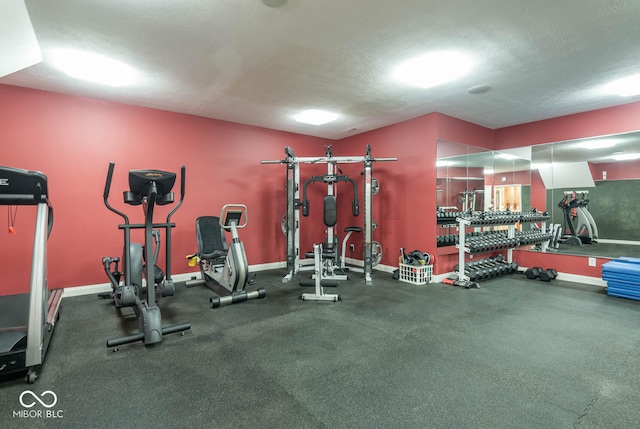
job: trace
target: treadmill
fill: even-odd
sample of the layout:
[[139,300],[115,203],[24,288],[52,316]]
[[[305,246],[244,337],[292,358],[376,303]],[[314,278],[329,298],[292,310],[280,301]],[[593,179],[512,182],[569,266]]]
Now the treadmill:
[[29,293],[0,296],[0,377],[26,371],[26,381],[31,384],[37,379],[37,371],[43,363],[55,325],[58,319],[63,289],[49,291],[47,287],[47,241],[53,225],[53,210],[48,197],[47,177],[40,172],[0,166],[0,206],[12,205],[21,206],[36,206],[37,210],[35,228]]

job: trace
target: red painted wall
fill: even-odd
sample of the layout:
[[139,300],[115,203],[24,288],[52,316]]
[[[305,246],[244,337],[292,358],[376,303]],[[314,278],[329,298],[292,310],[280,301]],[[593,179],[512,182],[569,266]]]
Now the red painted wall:
[[[401,246],[411,250],[418,249],[435,255],[436,200],[435,196],[436,170],[435,162],[436,158],[435,113],[422,117],[344,139],[334,146],[334,154],[339,156],[354,155],[364,155],[367,144],[371,144],[373,158],[397,157],[399,161],[373,163],[373,175],[380,183],[380,193],[373,197],[372,216],[379,226],[373,233],[373,240],[377,241],[383,246],[383,258],[381,264],[397,266]],[[357,176],[362,170],[362,165],[353,164],[344,168],[346,174]],[[360,260],[363,251],[361,243],[357,244],[354,257]],[[342,207],[348,211],[349,207]]]
[[[640,168],[640,160],[635,160],[631,161],[610,163],[596,163],[598,164],[590,163],[589,165],[594,181],[607,180],[620,180],[637,179]],[[606,170],[606,179],[603,179],[603,174]]]
[[602,274],[602,264],[610,261],[610,259],[604,258],[596,258],[596,266],[592,267],[588,265],[588,257],[583,256],[560,254],[555,254],[518,250],[514,250],[513,255],[513,259],[519,262],[521,266],[533,267],[537,266],[544,269],[553,268],[560,272],[590,277],[601,278]]
[[[178,172],[181,165],[187,166],[187,191],[184,205],[173,218],[177,225],[173,237],[173,273],[191,272],[182,258],[195,249],[194,218],[203,214],[217,214],[225,202],[245,203],[249,208],[249,224],[242,234],[250,264],[284,261],[285,239],[280,230],[280,219],[286,208],[285,166],[259,164],[261,159],[283,159],[285,146],[292,146],[298,156],[323,155],[325,145],[332,144],[336,156],[363,155],[367,144],[371,144],[373,157],[399,157],[397,162],[374,164],[374,175],[381,183],[381,193],[374,197],[373,217],[379,226],[372,236],[385,248],[383,264],[396,266],[400,246],[435,253],[436,220],[436,142],[438,138],[488,149],[502,149],[576,138],[636,130],[640,109],[639,103],[495,130],[491,130],[441,114],[435,113],[344,139],[339,142],[97,100],[0,85],[0,148],[2,165],[43,171],[49,176],[51,198],[56,211],[54,231],[49,242],[49,285],[52,289],[107,282],[99,260],[105,255],[120,256],[122,246],[121,232],[117,228],[120,219],[104,207],[101,197],[108,163],[117,162],[112,191],[114,205],[123,207],[119,202],[129,169],[152,168]],[[34,211],[24,206],[18,210],[17,237],[1,231],[0,262],[4,277],[2,295],[27,290]],[[321,214],[312,210],[312,216],[303,219],[301,244],[304,249],[325,238]],[[350,190],[341,183],[340,196],[348,196],[346,203],[339,203],[339,237],[347,224],[362,223],[350,214]],[[312,207],[321,207],[324,190],[318,185],[310,195]],[[442,255],[435,273],[446,271],[457,255]],[[326,166],[308,166],[302,173],[302,178],[326,172]],[[361,164],[344,166],[343,173],[360,179]],[[585,275],[584,268],[572,263],[560,267],[561,271]],[[140,208],[124,207],[134,221],[141,218]],[[356,248],[353,258],[362,258],[361,238],[354,237]],[[526,260],[533,252],[521,252],[522,265],[533,265]],[[169,208],[158,208],[158,219],[163,219]],[[546,255],[552,259],[563,255]]]
[[[285,167],[260,165],[262,159],[282,159],[287,144],[301,154],[323,152],[328,140],[97,100],[0,85],[0,165],[43,171],[49,178],[51,200],[55,211],[55,223],[48,245],[49,288],[57,288],[108,282],[101,265],[102,256],[122,256],[122,232],[116,228],[122,220],[103,206],[102,194],[109,161],[116,163],[111,195],[113,205],[123,209],[135,223],[143,221],[141,208],[123,205],[121,192],[127,188],[127,170],[149,168],[179,172],[181,164],[187,167],[186,195],[183,207],[172,217],[176,225],[172,238],[173,273],[191,272],[183,256],[196,250],[194,219],[203,214],[217,215],[224,203],[245,203],[249,210],[249,224],[241,233],[250,265],[285,260],[285,237],[280,231],[280,219],[286,208]],[[3,276],[1,295],[28,291],[29,272],[35,208],[19,207],[17,217],[18,236],[9,236],[4,226],[0,232],[0,263]],[[172,206],[156,208],[156,220],[163,221]],[[7,209],[1,208],[0,223],[6,225]]]
[[635,131],[639,130],[640,102],[628,104],[609,108],[586,112],[545,120],[513,126],[495,130],[495,150],[535,145],[554,142]]
[[546,198],[547,194],[546,189],[543,182],[541,177],[537,169],[532,169],[530,178],[531,180],[531,206],[535,208],[539,211],[543,212],[547,210],[546,204],[547,204]]

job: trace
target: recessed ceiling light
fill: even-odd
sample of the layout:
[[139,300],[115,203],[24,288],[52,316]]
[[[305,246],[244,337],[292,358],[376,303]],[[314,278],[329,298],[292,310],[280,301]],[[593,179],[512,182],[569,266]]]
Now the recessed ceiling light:
[[606,88],[608,92],[612,92],[624,97],[629,96],[635,96],[640,95],[640,74],[635,74],[622,79],[617,80],[607,85]]
[[299,122],[318,126],[331,122],[337,119],[338,115],[334,113],[322,110],[316,109],[310,109],[302,112],[293,116],[294,119]]
[[125,64],[95,53],[68,49],[61,49],[54,52],[54,60],[57,66],[69,76],[75,78],[96,83],[117,87],[132,83],[135,78],[135,73],[134,69]]
[[478,85],[468,89],[468,93],[473,94],[481,94],[487,92],[491,89],[491,87],[487,85]]
[[399,80],[412,85],[424,88],[428,88],[452,81],[461,77],[470,71],[473,65],[472,61],[467,57],[459,53],[450,51],[443,51],[426,54],[406,61],[397,66],[393,73],[394,77]]
[[585,149],[600,149],[607,148],[615,146],[615,142],[610,140],[590,140],[592,141],[587,141],[579,143],[578,146]]
[[640,159],[640,153],[623,153],[619,154],[616,154],[612,156],[612,158],[618,161],[633,160]]

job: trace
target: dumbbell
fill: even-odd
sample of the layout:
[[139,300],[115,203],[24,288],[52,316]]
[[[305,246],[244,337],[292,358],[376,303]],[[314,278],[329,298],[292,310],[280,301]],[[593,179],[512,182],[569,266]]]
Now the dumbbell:
[[[478,270],[473,268],[469,268],[465,266],[465,269],[464,274],[472,281],[476,281],[481,279],[484,278],[481,270]],[[456,266],[455,272],[460,272]]]
[[540,267],[528,268],[524,273],[528,279],[539,279],[546,282],[549,282],[557,277],[557,271],[554,269],[548,269],[544,270]]
[[502,275],[506,274],[510,274],[518,269],[518,265],[515,261],[510,263],[505,261],[503,255],[498,255],[497,257],[491,258],[490,259],[494,260],[498,267],[500,267],[499,272]]
[[557,277],[558,274],[556,270],[551,268],[549,268],[545,270],[540,272],[539,276],[540,280],[547,282],[549,282]]
[[518,263],[514,261],[510,263],[505,260],[503,255],[499,253],[496,257],[488,258],[494,260],[503,266],[502,274],[510,274],[518,270],[519,266],[519,264]]
[[[477,280],[486,279],[491,277],[491,272],[487,268],[482,265],[486,260],[482,259],[476,261],[472,261],[465,264],[465,269],[464,273],[473,281]],[[455,272],[460,272],[458,263],[454,268]]]
[[507,268],[504,264],[494,258],[485,258],[487,259],[478,260],[475,269],[481,269],[486,272],[488,277],[495,277],[504,274]]

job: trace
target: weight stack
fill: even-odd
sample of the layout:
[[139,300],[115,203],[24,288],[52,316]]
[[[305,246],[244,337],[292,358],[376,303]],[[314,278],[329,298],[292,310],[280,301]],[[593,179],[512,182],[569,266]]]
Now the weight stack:
[[602,265],[602,277],[607,283],[607,295],[635,300],[640,300],[640,258],[622,257]]

